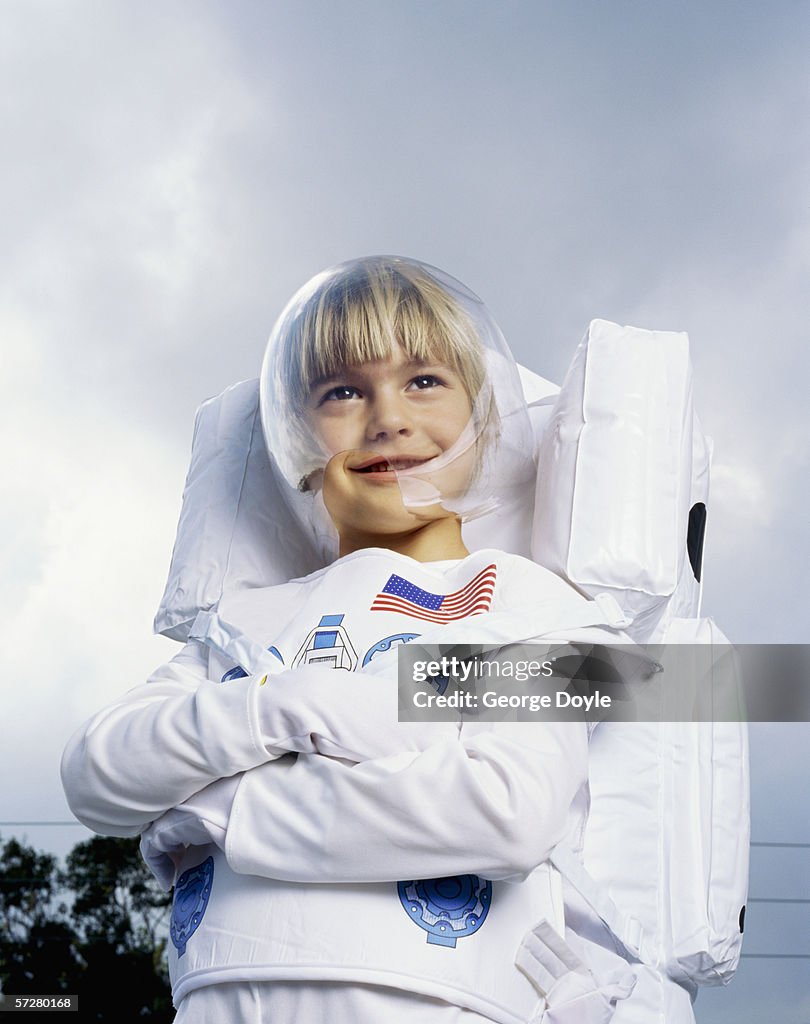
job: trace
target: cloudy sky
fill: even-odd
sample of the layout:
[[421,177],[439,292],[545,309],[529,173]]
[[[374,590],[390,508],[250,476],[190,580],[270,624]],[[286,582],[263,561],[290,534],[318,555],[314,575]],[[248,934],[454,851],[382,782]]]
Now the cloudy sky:
[[[235,380],[256,376],[268,331],[288,296],[313,273],[340,260],[380,251],[414,256],[456,275],[487,300],[520,362],[557,381],[593,317],[690,334],[698,411],[715,448],[703,605],[734,642],[807,642],[808,409],[809,103],[810,6],[802,2],[746,3],[506,0],[313,0],[156,2],[7,0],[0,6],[0,214],[0,369],[3,485],[0,595],[6,678],[1,761],[3,822],[68,818],[57,775],[58,756],[70,731],[102,704],[144,678],[176,645],[150,633],[171,553],[196,406]],[[777,724],[752,728],[753,832],[757,841],[810,842],[810,801],[803,771],[810,728]],[[810,960],[749,959],[729,990],[701,995],[700,1024],[810,1021]],[[749,952],[810,954],[807,906],[756,904],[749,911]],[[810,850],[754,848],[751,895],[810,899]],[[60,855],[88,833],[78,827],[0,826]]]

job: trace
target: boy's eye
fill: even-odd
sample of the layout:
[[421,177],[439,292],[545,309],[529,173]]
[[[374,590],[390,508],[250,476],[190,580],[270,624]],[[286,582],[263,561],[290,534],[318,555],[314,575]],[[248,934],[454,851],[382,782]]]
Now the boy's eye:
[[418,389],[426,389],[441,386],[443,382],[437,377],[431,374],[424,374],[413,378],[411,382]]
[[321,404],[327,401],[352,399],[353,397],[361,395],[359,391],[356,387],[348,385],[340,385],[330,389],[324,393],[319,402]]

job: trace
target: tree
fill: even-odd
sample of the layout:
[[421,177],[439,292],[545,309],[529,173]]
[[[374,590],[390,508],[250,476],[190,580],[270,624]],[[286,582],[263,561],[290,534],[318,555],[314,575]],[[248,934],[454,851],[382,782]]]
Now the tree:
[[[77,993],[79,997],[79,1020],[127,1024],[147,1020],[157,1024],[168,1024],[174,1017],[164,961],[166,921],[171,897],[161,891],[140,858],[137,841],[96,837],[75,846],[67,858],[65,870],[59,870],[55,858],[9,839],[0,849],[0,981],[4,992],[31,995]],[[52,1014],[34,1014],[34,1019],[53,1021]]]
[[[74,933],[69,923],[65,904],[56,901],[59,884],[56,859],[10,839],[4,844],[0,858],[0,977],[4,991],[20,994],[72,991],[69,986],[80,968]],[[50,988],[41,988],[46,978]]]
[[141,859],[136,840],[95,837],[74,847],[68,856],[62,882],[74,895],[72,916],[77,935],[82,936],[77,949],[85,965],[82,973],[79,1002],[88,1020],[126,1022],[133,1020],[172,1021],[173,1013],[164,957],[166,941],[165,932],[170,896],[161,890]]

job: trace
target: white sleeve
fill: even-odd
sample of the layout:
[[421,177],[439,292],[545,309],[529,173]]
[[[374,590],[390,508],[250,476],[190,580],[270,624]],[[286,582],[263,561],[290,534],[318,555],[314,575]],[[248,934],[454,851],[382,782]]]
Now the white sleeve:
[[315,755],[286,758],[247,772],[236,787],[226,831],[225,852],[235,871],[297,882],[367,882],[473,873],[495,880],[525,875],[540,863],[565,833],[569,809],[587,774],[587,736],[585,723],[511,723],[491,730],[436,743],[420,753],[411,752],[353,765]]
[[397,722],[396,683],[391,679],[310,666],[286,672],[263,681],[251,676],[220,685],[208,679],[207,649],[190,643],[170,662],[156,671],[144,685],[134,688],[94,716],[70,738],[62,758],[62,780],[68,803],[76,818],[101,835],[135,836],[150,822],[216,780],[235,775],[288,752],[323,753],[355,761],[423,747],[428,739],[454,731],[458,727],[436,723],[419,729]]
[[61,767],[63,785],[70,809],[87,827],[106,835],[133,836],[159,815],[214,780],[259,765],[268,759],[256,726],[257,682],[249,677],[230,685],[216,685],[207,680],[207,651],[190,643],[171,661],[156,671],[146,684],[136,687],[96,714],[72,735],[63,753]]

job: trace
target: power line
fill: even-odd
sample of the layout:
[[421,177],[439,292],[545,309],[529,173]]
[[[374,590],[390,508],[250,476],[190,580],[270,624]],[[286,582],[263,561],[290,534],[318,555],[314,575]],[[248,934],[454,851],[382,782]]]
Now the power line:
[[49,827],[57,826],[86,827],[76,820],[55,820],[51,821],[45,820],[30,820],[28,821],[0,821],[0,827],[44,826]]
[[782,904],[810,904],[810,899],[800,898],[781,898],[759,897],[749,897],[746,903],[759,903]]
[[[75,819],[69,820],[34,820],[12,821],[0,821],[0,827],[21,826],[62,826],[85,827]],[[792,842],[752,841],[748,844],[752,847],[779,848],[795,848],[810,849],[810,842]]]
[[810,954],[779,954],[757,953],[742,953],[741,958],[775,959],[803,959],[810,960]]
[[753,847],[790,848],[810,848],[810,843],[769,842],[752,841],[749,845]]

